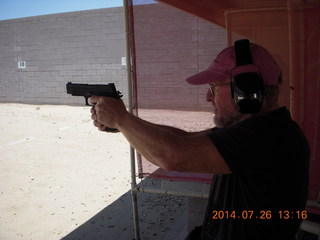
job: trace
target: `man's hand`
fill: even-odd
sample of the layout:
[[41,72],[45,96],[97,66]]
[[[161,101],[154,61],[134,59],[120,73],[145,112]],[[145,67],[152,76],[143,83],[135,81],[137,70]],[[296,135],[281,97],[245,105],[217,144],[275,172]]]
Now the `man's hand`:
[[127,111],[123,102],[121,99],[117,99],[113,98],[96,96],[93,96],[89,98],[89,102],[94,105],[91,109],[91,112],[94,126],[96,126],[99,130],[104,131],[108,128],[118,128],[118,124],[122,117],[124,117],[127,112]]

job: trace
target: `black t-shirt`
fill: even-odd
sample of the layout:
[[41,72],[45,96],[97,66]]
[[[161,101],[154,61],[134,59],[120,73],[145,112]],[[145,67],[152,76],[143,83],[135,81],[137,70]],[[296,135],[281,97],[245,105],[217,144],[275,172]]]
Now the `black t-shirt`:
[[211,191],[202,232],[202,239],[227,240],[239,239],[244,240],[279,240],[292,240],[301,222],[307,198],[308,180],[309,147],[306,139],[300,128],[291,118],[290,114],[286,108],[280,108],[266,115],[251,118],[231,127],[223,129],[215,129],[208,135],[232,171],[232,174],[219,175],[215,177],[211,187]]

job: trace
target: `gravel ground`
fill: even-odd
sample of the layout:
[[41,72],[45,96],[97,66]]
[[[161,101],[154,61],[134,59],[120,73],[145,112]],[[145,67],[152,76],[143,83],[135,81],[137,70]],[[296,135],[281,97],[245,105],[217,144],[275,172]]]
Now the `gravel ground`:
[[[107,134],[96,130],[92,125],[88,107],[40,105],[10,104],[0,104],[0,183],[0,240],[33,240],[110,239],[125,240],[134,238],[130,185],[129,145],[121,133]],[[188,203],[185,197],[155,194],[139,193],[138,198],[140,231],[142,239],[163,239],[186,211]],[[159,123],[164,123],[174,126],[179,126],[187,130],[198,130],[210,127],[212,114],[161,110],[140,110],[139,115],[143,118]],[[151,181],[147,184],[158,185],[159,181]]]

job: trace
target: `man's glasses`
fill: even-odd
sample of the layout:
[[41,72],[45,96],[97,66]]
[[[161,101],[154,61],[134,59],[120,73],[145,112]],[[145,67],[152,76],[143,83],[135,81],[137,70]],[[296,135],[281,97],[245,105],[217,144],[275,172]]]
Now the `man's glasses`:
[[217,84],[211,83],[209,83],[212,96],[215,96],[215,88],[217,88],[215,87],[228,85],[232,82],[226,82],[224,83]]

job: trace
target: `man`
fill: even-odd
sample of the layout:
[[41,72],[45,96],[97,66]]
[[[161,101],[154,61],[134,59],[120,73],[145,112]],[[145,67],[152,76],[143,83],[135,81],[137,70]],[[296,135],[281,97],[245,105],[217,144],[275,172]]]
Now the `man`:
[[[108,127],[117,128],[127,139],[133,147],[149,161],[167,170],[211,173],[215,174],[212,185],[205,218],[201,229],[190,234],[189,239],[239,239],[244,240],[253,239],[292,240],[299,226],[306,201],[308,184],[308,169],[309,151],[308,144],[301,130],[291,118],[287,109],[278,105],[279,87],[281,83],[281,71],[269,52],[260,46],[245,40],[247,51],[235,46],[224,49],[211,64],[208,69],[187,79],[190,84],[210,84],[206,100],[212,103],[216,128],[201,132],[190,133],[171,127],[153,124],[138,118],[128,113],[122,101],[117,99],[93,96],[90,100],[95,105],[91,111],[95,126],[102,130]],[[290,216],[284,217],[284,213]]]

